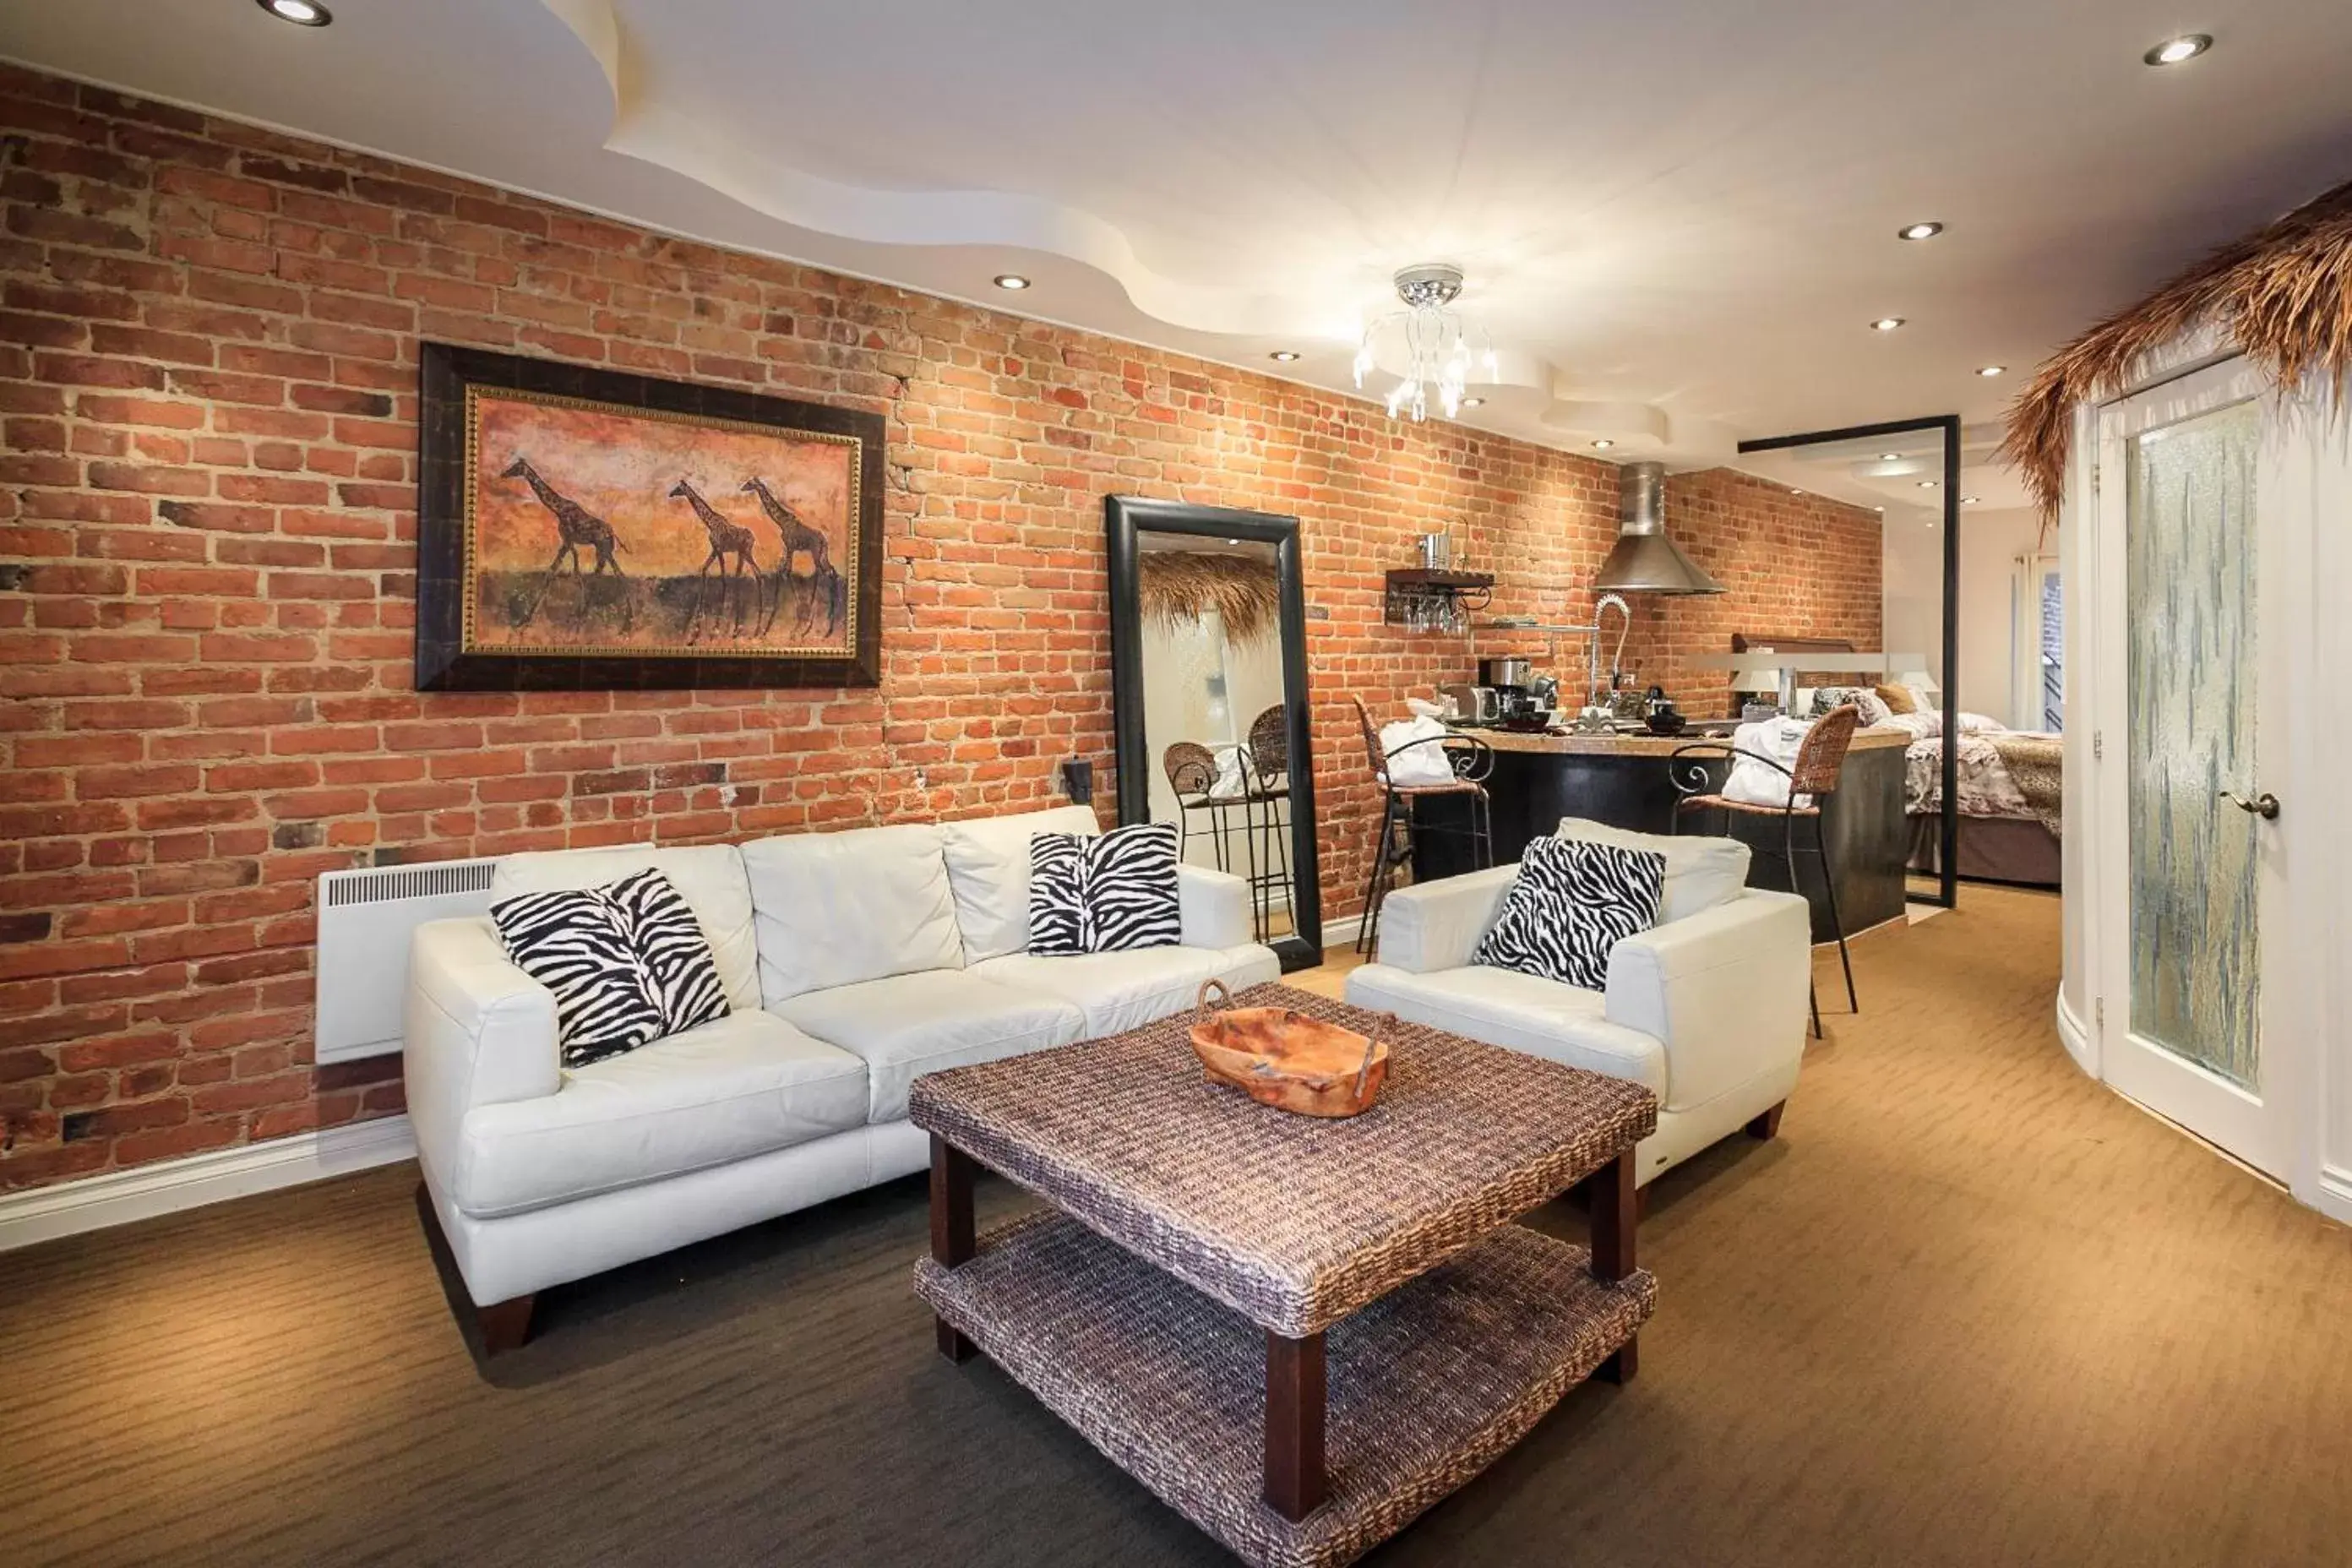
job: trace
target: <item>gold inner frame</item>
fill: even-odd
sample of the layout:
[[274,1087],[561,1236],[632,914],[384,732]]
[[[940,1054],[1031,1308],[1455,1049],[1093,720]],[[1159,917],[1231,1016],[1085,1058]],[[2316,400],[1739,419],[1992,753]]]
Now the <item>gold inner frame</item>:
[[[863,437],[771,425],[764,422],[684,413],[555,394],[469,384],[466,387],[461,653],[488,657],[602,657],[856,660],[858,647],[863,500]],[[840,569],[845,597],[843,645],[803,644],[773,646],[730,645],[722,651],[707,645],[667,644],[646,647],[585,643],[482,646],[477,639],[478,563],[476,500],[478,472],[478,405],[485,395],[535,405],[658,420],[691,426],[770,436],[780,439],[833,443],[850,448],[846,505],[847,533]]]

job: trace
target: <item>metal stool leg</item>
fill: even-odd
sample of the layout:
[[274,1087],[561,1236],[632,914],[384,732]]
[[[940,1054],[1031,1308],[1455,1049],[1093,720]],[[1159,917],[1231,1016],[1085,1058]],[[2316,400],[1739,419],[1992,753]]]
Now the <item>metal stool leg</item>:
[[1379,921],[1388,895],[1392,889],[1395,872],[1408,858],[1395,848],[1395,836],[1400,826],[1409,834],[1412,814],[1410,801],[1391,791],[1384,812],[1380,862],[1380,877],[1369,913],[1369,921],[1363,935],[1367,954],[1377,957]]
[[1383,792],[1383,813],[1379,827],[1360,918],[1360,931],[1356,944],[1357,953],[1363,954],[1369,952],[1378,899],[1386,871],[1391,822],[1397,803],[1393,792]]
[[1816,853],[1822,867],[1826,896],[1835,931],[1851,1010],[1858,1014],[1858,1000],[1852,971],[1848,946],[1836,900],[1833,872],[1826,847],[1825,814],[1816,816]]

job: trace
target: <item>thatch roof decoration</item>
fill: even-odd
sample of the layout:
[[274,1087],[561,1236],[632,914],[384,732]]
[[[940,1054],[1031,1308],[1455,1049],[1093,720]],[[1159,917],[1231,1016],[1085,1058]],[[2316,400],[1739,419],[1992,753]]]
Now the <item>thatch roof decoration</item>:
[[2077,405],[2122,392],[2138,361],[2193,329],[2209,324],[2226,334],[2283,389],[2293,393],[2315,378],[2329,381],[2339,398],[2352,376],[2352,183],[2347,183],[2207,258],[2137,305],[2092,327],[2042,365],[2011,406],[1999,458],[2021,470],[2029,489],[2046,513],[2056,513],[2063,489],[2073,412]]
[[1253,642],[1271,633],[1278,617],[1278,583],[1274,562],[1252,557],[1203,552],[1149,551],[1139,555],[1139,594],[1144,615],[1171,625],[1197,620],[1212,607],[1219,613],[1228,639],[1237,642]]

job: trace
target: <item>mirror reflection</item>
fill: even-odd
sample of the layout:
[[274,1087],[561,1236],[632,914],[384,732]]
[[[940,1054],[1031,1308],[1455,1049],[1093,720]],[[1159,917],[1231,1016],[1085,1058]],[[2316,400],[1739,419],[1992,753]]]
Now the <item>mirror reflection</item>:
[[1293,931],[1292,799],[1277,553],[1271,543],[1145,530],[1138,532],[1137,564],[1144,721],[1151,819],[1177,824],[1182,858],[1248,879],[1256,941],[1270,942]]

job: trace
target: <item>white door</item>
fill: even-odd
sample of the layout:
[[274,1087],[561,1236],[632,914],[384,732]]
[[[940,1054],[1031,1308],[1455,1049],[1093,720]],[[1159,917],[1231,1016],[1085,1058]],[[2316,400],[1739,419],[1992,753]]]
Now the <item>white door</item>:
[[2263,985],[2264,936],[2279,937],[2287,856],[2315,802],[2284,800],[2285,676],[2279,608],[2290,603],[2289,553],[2279,526],[2280,458],[2265,431],[2263,382],[2239,360],[2182,378],[2102,410],[2098,474],[2099,662],[2095,718],[2099,924],[2105,932],[2098,1007],[2104,1076],[2114,1087],[2263,1171],[2285,1173],[2294,1133],[2263,1045],[2283,1011]]

